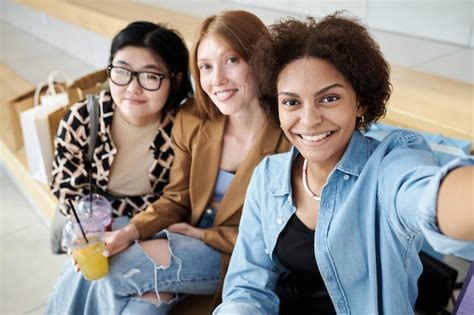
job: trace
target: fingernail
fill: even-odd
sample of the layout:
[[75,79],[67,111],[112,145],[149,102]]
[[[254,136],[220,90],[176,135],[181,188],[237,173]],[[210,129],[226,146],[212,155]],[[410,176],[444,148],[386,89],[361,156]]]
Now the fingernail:
[[74,267],[75,272],[79,272],[79,268],[76,264]]
[[110,254],[108,250],[104,250],[102,254],[103,256],[108,257],[109,257]]

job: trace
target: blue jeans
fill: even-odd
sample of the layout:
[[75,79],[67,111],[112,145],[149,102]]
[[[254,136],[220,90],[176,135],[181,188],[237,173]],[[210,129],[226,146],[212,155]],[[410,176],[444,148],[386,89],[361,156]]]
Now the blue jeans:
[[[220,253],[199,240],[164,230],[155,235],[154,239],[168,239],[170,254],[170,266],[160,266],[147,256],[137,241],[126,250],[109,258],[109,274],[100,280],[90,282],[84,279],[81,274],[74,271],[71,265],[67,262],[65,270],[54,288],[46,309],[46,314],[168,314],[170,309],[189,294],[202,295],[213,294],[217,287],[220,274]],[[212,226],[215,211],[206,211],[198,226],[205,228]],[[175,293],[175,297],[169,301],[160,301],[158,292],[170,292]],[[146,292],[156,292],[158,300],[154,302],[139,297]]]

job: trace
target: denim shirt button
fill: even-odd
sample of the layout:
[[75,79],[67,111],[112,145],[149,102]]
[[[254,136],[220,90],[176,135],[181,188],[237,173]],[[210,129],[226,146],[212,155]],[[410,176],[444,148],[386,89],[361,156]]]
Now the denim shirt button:
[[279,223],[279,225],[283,224],[283,219],[280,217],[278,217],[276,221],[278,225]]
[[206,211],[207,214],[212,214],[212,212],[213,212],[211,208],[208,208]]
[[348,179],[349,181],[350,176],[347,174],[345,174],[343,178],[343,179],[347,181]]
[[264,250],[267,255],[269,254],[269,252],[267,248],[264,249],[266,250]]

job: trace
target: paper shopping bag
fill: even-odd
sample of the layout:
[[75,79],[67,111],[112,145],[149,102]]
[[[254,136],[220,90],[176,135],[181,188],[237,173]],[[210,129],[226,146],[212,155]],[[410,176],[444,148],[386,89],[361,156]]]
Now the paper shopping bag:
[[[105,69],[103,69],[86,75],[78,79],[71,83],[56,83],[56,85],[60,85],[65,88],[68,95],[69,102],[68,105],[71,105],[85,98],[85,94],[95,94],[107,87],[107,73]],[[21,148],[23,144],[22,132],[20,122],[20,113],[33,107],[35,102],[34,97],[36,88],[22,94],[8,102],[7,115],[11,126],[10,128],[12,135],[8,142],[10,148],[15,151]],[[39,104],[43,100],[42,96],[44,96],[50,86],[45,85],[39,92]],[[50,132],[54,135],[57,128],[57,123],[56,128],[52,128]],[[47,99],[45,103],[49,103]]]
[[69,76],[60,71],[51,71],[46,81],[41,83],[34,89],[20,96],[9,102],[10,120],[11,130],[12,128],[13,137],[10,146],[13,150],[19,149],[23,144],[23,140],[21,136],[20,121],[20,113],[35,106],[42,104],[47,106],[60,104],[65,105],[69,103],[69,99],[66,87],[72,83],[72,81]]
[[[36,88],[24,93],[13,99],[8,102],[8,118],[10,122],[11,137],[8,144],[11,149],[15,151],[19,149],[23,146],[23,142],[22,133],[20,122],[20,113],[30,108],[34,107],[34,97]],[[48,86],[44,85],[39,91],[40,97],[46,93]]]
[[[33,96],[34,107],[26,110],[20,113],[20,123],[22,131],[23,141],[30,174],[33,178],[45,184],[49,183],[51,175],[52,151],[48,118],[49,114],[57,109],[66,105],[69,103],[69,98],[65,87],[56,83],[56,78],[61,75],[68,80],[67,76],[58,71],[52,71],[48,77],[47,83],[40,83],[37,87]],[[40,95],[45,85],[48,87],[44,95]]]
[[56,136],[59,125],[61,121],[64,117],[69,111],[70,106],[63,106],[50,113],[48,117],[48,122],[50,134],[49,135],[50,141],[52,146],[53,154],[54,152],[54,140]]
[[31,176],[36,180],[45,184],[49,183],[51,179],[51,175],[53,155],[53,147],[51,141],[49,126],[49,114],[64,106],[61,103],[60,105],[40,106],[34,107],[21,112],[20,117],[20,122],[22,131],[24,146],[28,164],[28,169]]

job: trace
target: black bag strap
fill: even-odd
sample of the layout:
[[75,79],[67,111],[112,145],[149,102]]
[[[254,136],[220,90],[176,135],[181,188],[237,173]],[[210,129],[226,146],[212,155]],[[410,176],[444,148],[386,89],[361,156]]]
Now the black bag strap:
[[93,155],[96,144],[97,137],[99,126],[99,109],[97,96],[89,94],[87,97],[87,107],[90,117],[90,130],[89,143],[87,155],[87,161],[92,164],[93,159]]

